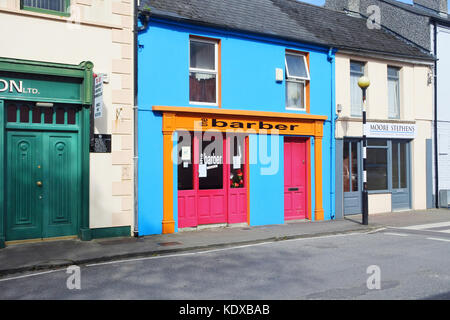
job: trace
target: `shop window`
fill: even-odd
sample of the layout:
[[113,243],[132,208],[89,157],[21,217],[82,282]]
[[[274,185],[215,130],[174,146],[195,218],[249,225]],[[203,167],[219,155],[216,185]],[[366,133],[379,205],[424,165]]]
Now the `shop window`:
[[359,190],[358,164],[358,149],[359,143],[356,141],[344,141],[343,160],[343,172],[344,192],[355,192]]
[[358,81],[360,77],[364,76],[364,63],[351,61],[350,64],[350,83],[351,105],[351,116],[355,116],[358,117],[362,116],[362,90],[358,85]]
[[189,88],[190,102],[192,103],[209,104],[217,104],[218,88],[218,42],[194,38],[190,38],[190,55],[189,78]]
[[14,104],[9,104],[7,108],[7,122],[16,122],[17,120],[17,106]]
[[178,140],[178,190],[194,190],[193,175],[193,138],[191,137],[179,135]]
[[407,143],[403,142],[397,142],[393,141],[392,144],[392,189],[403,189],[407,188]]
[[297,53],[290,52],[286,54],[285,58],[286,78],[286,109],[290,109],[306,111],[307,92],[306,88],[309,83],[310,79],[307,60],[305,55]]
[[20,114],[19,118],[21,123],[27,123],[29,122],[30,108],[28,106],[24,105],[22,106],[20,106]]
[[388,67],[388,111],[389,118],[396,119],[400,118],[400,89],[399,68],[393,67]]
[[70,15],[69,8],[70,4],[70,0],[21,0],[21,8],[25,10],[59,15],[68,16]]
[[387,145],[382,145],[386,143],[386,140],[369,140],[367,151],[366,167],[367,169],[367,187],[369,191],[382,190],[388,190],[388,149]]
[[231,137],[230,142],[230,174],[230,188],[245,188],[244,164],[245,165],[245,136],[234,136],[236,137]]
[[202,190],[223,189],[223,138],[221,134],[217,134],[211,133],[213,135],[205,134],[202,141],[200,143],[201,145],[199,149],[200,152],[199,157],[199,189]]
[[32,105],[23,105],[9,104],[7,107],[7,123],[17,123],[50,124],[71,125],[75,125],[77,122],[77,112],[80,108],[78,107],[66,105],[61,105],[58,107],[39,107]]

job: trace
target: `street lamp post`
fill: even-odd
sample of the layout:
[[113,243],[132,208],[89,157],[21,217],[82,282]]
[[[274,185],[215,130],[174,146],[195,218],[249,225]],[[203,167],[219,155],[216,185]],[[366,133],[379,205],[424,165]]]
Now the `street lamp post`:
[[367,77],[363,76],[358,80],[358,85],[362,90],[362,96],[363,104],[362,108],[363,132],[363,137],[362,141],[363,145],[363,180],[362,201],[362,225],[368,225],[368,199],[367,180],[366,161],[367,151],[366,126],[366,91],[370,84],[370,80]]

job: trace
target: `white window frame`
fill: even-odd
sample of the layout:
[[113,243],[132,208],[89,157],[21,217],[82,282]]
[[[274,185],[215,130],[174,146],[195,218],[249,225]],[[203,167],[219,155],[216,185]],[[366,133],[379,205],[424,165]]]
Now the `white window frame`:
[[[285,55],[285,59],[286,81],[286,85],[287,87],[287,82],[291,82],[302,83],[303,85],[303,107],[301,108],[297,108],[289,107],[285,106],[286,110],[301,111],[305,111],[307,110],[306,101],[306,91],[307,81],[310,81],[310,78],[309,67],[307,63],[306,55],[304,54],[292,52],[286,52]],[[289,73],[288,64],[286,59],[288,55],[302,57],[303,59],[307,74],[307,77],[303,77],[291,76]],[[287,96],[284,98],[287,99]]]
[[[214,106],[218,106],[219,90],[218,86],[219,86],[218,59],[218,41],[197,38],[192,36],[189,40],[189,73],[194,72],[204,73],[211,74],[216,74],[216,102],[212,103],[208,102],[190,101],[189,97],[189,104],[201,105]],[[191,68],[190,64],[191,58],[190,52],[191,46],[191,42],[201,42],[209,44],[214,44],[215,64],[215,68],[214,70],[198,68]],[[190,91],[190,85],[189,87],[189,93]]]

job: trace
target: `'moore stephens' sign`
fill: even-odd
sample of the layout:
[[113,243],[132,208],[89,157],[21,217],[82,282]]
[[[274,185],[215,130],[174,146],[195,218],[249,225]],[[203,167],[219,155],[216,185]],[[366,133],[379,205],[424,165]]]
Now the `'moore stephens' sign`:
[[368,138],[387,138],[410,139],[414,139],[416,136],[417,126],[414,124],[392,123],[380,123],[370,122],[365,124],[365,133]]

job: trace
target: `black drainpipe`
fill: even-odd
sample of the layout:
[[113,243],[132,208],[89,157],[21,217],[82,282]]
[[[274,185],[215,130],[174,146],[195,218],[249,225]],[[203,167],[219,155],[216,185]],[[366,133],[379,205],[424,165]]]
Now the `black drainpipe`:
[[[438,98],[437,91],[437,60],[435,60],[434,71],[434,138],[435,168],[435,208],[439,208],[439,187],[438,164],[438,138],[437,121],[438,111],[437,106],[438,108],[437,96]],[[434,54],[437,58],[437,25],[435,20],[434,22]]]

